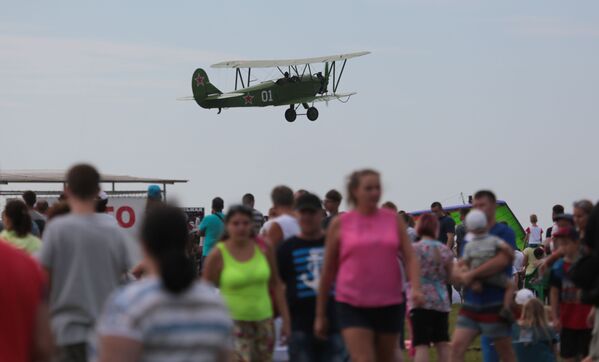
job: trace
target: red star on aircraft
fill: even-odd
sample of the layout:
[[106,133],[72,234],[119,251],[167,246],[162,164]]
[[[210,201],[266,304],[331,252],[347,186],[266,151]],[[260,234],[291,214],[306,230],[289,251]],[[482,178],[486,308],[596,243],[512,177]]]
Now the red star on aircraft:
[[195,79],[196,85],[197,86],[204,86],[204,79],[206,78],[201,75],[199,73]]
[[244,96],[243,98],[245,101],[246,106],[248,104],[253,104],[253,100],[254,96],[247,94],[249,95]]

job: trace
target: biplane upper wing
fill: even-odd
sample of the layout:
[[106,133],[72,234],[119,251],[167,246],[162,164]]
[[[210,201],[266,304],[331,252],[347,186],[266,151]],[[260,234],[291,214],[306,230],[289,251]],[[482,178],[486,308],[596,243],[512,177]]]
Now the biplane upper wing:
[[310,64],[332,62],[345,60],[366,55],[371,52],[366,51],[359,52],[320,57],[297,59],[267,60],[235,60],[222,62],[211,65],[212,68],[266,68],[283,67]]
[[[318,95],[311,97],[307,97],[295,99],[281,104],[282,105],[286,105],[308,103],[326,101],[349,99],[353,95],[357,94],[355,91],[350,93],[345,93],[341,94],[341,93],[325,95]],[[347,101],[342,101],[345,102]]]

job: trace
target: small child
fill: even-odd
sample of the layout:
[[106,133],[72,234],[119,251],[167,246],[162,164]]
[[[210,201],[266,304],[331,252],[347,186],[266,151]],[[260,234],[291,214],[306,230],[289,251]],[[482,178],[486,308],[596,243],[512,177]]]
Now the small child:
[[560,331],[560,355],[566,361],[573,361],[579,358],[583,358],[588,355],[592,334],[592,330],[587,321],[588,317],[592,310],[592,306],[581,302],[580,298],[581,290],[576,287],[568,277],[567,273],[572,264],[580,257],[580,244],[577,232],[572,227],[561,227],[553,233],[553,238],[558,244],[564,256],[557,261],[552,267],[550,275],[550,302],[555,328]]
[[537,298],[532,298],[525,303],[522,309],[522,315],[518,322],[518,326],[520,330],[519,341],[527,343],[533,341],[545,341],[553,343],[557,342],[554,330],[549,324],[545,307],[541,301]]
[[555,332],[548,323],[547,316],[543,303],[538,298],[532,298],[524,304],[521,317],[514,328],[514,347],[519,361],[527,361],[532,360],[542,362],[551,362],[556,361],[556,348],[557,340]]
[[[469,240],[465,247],[462,262],[471,270],[478,267],[494,257],[503,250],[510,254],[514,252],[511,247],[501,239],[488,233],[488,223],[485,214],[479,210],[473,210],[465,217],[465,224],[470,236]],[[500,312],[500,316],[509,322],[513,322],[513,315],[510,308],[514,294],[516,290],[516,286],[511,277],[505,273],[498,273],[482,280],[474,280],[469,287],[474,291],[482,291],[483,284],[487,284],[505,289],[503,306]]]
[[538,219],[536,214],[532,214],[530,217],[531,226],[526,229],[525,244],[529,247],[533,247],[533,248],[537,247],[542,244],[542,240],[543,230],[537,225]]

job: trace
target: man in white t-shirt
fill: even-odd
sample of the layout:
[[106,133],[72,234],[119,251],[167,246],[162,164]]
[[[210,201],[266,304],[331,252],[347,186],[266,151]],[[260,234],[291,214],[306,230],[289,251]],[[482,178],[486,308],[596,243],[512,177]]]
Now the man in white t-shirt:
[[520,289],[523,271],[524,256],[523,252],[517,249],[514,252],[513,273],[514,281],[515,285],[516,283],[517,289]]
[[276,250],[278,245],[283,241],[288,239],[300,233],[300,228],[293,209],[294,203],[294,197],[293,192],[288,186],[276,186],[271,193],[271,197],[275,211],[278,216],[273,219],[268,221],[264,226],[267,240],[269,241],[272,247]]
[[564,214],[565,212],[564,206],[560,205],[561,204],[557,204],[553,206],[552,211],[552,218],[553,222],[552,226],[549,227],[546,232],[546,238],[544,244],[545,246],[549,246],[551,248],[553,247],[552,236],[553,230],[557,230],[559,228],[557,225],[557,216]]

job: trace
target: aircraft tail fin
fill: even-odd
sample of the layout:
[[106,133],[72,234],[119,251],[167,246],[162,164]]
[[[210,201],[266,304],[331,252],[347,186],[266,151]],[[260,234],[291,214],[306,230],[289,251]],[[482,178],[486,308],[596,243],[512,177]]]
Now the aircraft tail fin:
[[222,94],[222,92],[210,83],[207,73],[203,69],[199,68],[193,73],[192,80],[192,89],[194,98],[199,105],[208,95],[217,94]]

